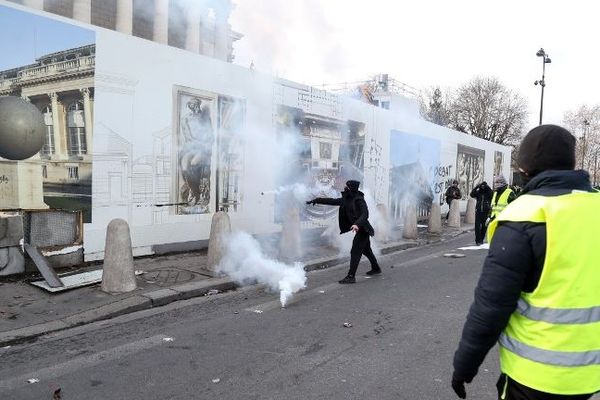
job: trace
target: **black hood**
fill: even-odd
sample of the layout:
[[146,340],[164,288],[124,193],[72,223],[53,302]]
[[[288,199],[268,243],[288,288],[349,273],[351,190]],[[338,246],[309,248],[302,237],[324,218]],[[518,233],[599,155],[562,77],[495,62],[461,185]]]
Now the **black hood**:
[[574,190],[587,191],[593,191],[590,182],[588,173],[583,170],[548,170],[538,174],[528,182],[521,193],[522,194],[556,195],[560,195],[568,193]]

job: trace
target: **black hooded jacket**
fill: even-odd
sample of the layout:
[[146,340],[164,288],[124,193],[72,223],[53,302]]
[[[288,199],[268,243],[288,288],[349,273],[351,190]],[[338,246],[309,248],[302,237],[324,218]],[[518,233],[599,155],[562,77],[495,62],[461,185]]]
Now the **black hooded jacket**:
[[476,212],[482,213],[489,214],[491,207],[491,203],[493,195],[493,190],[486,184],[482,183],[473,188],[469,196],[476,199]]
[[[454,357],[454,379],[469,382],[477,373],[479,367],[490,349],[494,346],[516,308],[521,292],[531,292],[537,287],[544,265],[546,249],[546,225],[542,223],[520,222],[500,222],[496,230],[475,291],[474,300],[470,308],[459,345]],[[536,176],[526,185],[521,194],[531,194],[545,196],[558,196],[570,193],[574,190],[593,191],[587,172],[580,170],[554,170],[543,172]],[[592,237],[587,240],[598,240]]]
[[352,225],[357,225],[360,230],[372,236],[374,235],[374,230],[368,220],[369,215],[367,205],[362,192],[357,190],[353,191],[346,189],[341,193],[342,197],[338,198],[317,198],[311,201],[314,204],[319,204],[340,206],[339,213],[339,222],[340,234],[350,231]]

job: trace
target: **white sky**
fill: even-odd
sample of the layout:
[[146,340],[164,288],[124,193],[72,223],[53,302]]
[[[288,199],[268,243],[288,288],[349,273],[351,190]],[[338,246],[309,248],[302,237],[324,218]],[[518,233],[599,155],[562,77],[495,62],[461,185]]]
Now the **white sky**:
[[501,1],[469,0],[234,0],[236,6],[230,21],[235,30],[245,35],[235,46],[236,63],[247,66],[253,61],[256,69],[307,84],[335,83],[365,80],[376,73],[387,73],[393,78],[418,88],[433,86],[456,87],[475,76],[496,76],[508,87],[517,91],[529,101],[530,127],[537,125],[539,117],[540,88],[532,83],[541,77],[543,60],[535,55],[540,46],[544,48],[552,60],[547,66],[544,105],[544,123],[561,123],[565,111],[572,110],[583,104],[600,104],[600,2],[592,0],[505,0]]

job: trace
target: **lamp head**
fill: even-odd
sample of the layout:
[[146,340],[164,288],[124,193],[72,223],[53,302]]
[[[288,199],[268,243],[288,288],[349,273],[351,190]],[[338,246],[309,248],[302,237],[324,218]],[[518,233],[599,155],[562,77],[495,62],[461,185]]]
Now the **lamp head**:
[[537,51],[536,55],[539,57],[544,57],[546,54],[543,48],[539,48],[541,49]]

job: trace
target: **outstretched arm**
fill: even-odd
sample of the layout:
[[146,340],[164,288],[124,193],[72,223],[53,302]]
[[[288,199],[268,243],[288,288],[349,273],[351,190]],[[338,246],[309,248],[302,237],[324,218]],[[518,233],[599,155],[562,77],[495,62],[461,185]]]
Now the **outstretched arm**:
[[320,204],[324,205],[341,206],[342,204],[342,198],[316,198],[314,199],[306,202],[306,204]]

